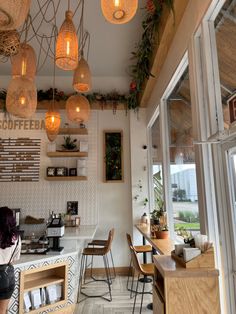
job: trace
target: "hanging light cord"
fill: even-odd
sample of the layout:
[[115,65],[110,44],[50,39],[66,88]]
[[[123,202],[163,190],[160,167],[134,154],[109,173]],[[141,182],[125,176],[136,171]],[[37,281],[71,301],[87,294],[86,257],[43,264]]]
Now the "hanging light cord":
[[[19,33],[21,38],[24,34],[24,41],[28,43],[34,40],[33,44],[37,52],[37,74],[41,71],[46,63],[47,59],[49,58],[55,61],[55,50],[53,46],[58,35],[57,16],[62,6],[63,1],[59,0],[37,0],[36,5],[34,4],[34,9],[37,4],[38,7],[34,15],[29,14]],[[76,6],[74,11],[73,9],[73,17],[75,21],[79,21],[78,26],[76,30],[77,35],[80,34],[79,38],[80,44],[80,52],[84,51],[86,47],[87,51],[87,59],[88,59],[90,47],[90,34],[84,30],[84,7],[85,3],[84,0],[76,0]],[[0,62],[7,62],[8,58],[2,58],[1,56]],[[71,2],[72,1],[68,0],[68,10],[71,9]],[[50,30],[47,35],[43,30],[43,29]],[[36,43],[39,46],[36,49]],[[81,7],[81,11],[79,10]]]

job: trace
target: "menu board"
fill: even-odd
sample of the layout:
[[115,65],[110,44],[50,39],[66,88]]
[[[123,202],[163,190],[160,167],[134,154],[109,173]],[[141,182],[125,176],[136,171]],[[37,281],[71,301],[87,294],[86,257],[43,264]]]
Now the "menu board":
[[21,138],[8,138],[6,139],[0,138],[0,182],[26,182],[39,181],[40,157],[41,139]]

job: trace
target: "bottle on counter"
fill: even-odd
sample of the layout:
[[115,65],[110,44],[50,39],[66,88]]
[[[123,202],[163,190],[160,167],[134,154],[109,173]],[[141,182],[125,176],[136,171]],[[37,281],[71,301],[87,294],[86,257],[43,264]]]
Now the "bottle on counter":
[[145,212],[141,217],[141,223],[146,224],[150,223],[149,222],[149,218],[147,214]]

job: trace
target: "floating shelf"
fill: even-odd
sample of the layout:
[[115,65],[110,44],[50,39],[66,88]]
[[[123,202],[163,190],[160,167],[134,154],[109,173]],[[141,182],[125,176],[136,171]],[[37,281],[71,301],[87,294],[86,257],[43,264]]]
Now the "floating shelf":
[[42,278],[42,279],[33,280],[26,282],[25,281],[24,291],[32,291],[30,290],[40,288],[51,285],[56,284],[62,283],[64,280],[64,278],[59,278],[55,276],[51,276],[53,277]]
[[56,177],[45,177],[45,180],[50,181],[86,181],[87,179],[87,177],[85,176],[60,176]]
[[59,131],[59,135],[87,135],[88,133],[88,132],[87,128],[60,128]]
[[62,157],[88,157],[88,152],[72,152],[74,151],[68,152],[70,151],[61,152],[55,151],[57,152],[47,152],[47,156],[49,157],[53,157],[57,158]]

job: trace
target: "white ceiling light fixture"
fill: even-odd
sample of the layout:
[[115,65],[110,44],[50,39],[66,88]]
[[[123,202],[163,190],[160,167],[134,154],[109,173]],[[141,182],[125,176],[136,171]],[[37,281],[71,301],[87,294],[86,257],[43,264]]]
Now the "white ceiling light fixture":
[[30,8],[31,2],[31,0],[1,0],[0,3],[0,30],[11,30],[19,28],[24,22],[28,14]]
[[101,0],[101,6],[103,14],[107,21],[114,24],[123,24],[129,22],[135,15],[137,11],[138,7],[138,0]]

